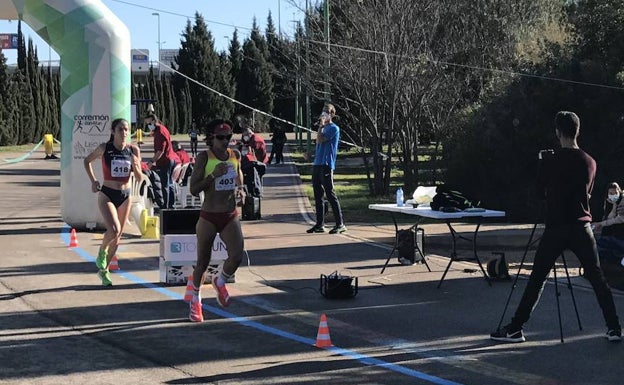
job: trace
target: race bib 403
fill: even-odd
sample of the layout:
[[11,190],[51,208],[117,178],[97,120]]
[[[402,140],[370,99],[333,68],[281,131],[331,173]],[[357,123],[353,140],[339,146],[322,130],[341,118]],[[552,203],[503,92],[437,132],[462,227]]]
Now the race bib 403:
[[228,191],[236,189],[236,181],[237,175],[234,167],[228,167],[228,171],[225,175],[215,178],[215,191]]

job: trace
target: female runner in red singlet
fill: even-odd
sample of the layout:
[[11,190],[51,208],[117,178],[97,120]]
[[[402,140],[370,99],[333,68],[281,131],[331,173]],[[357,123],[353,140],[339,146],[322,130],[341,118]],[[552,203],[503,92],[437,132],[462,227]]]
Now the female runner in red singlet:
[[[139,148],[130,144],[126,144],[126,140],[129,134],[129,123],[124,119],[115,119],[111,124],[112,133],[109,141],[101,144],[83,160],[87,174],[91,181],[91,191],[98,194],[98,206],[102,215],[106,228],[96,261],[96,265],[99,269],[98,274],[104,286],[112,285],[108,268],[111,258],[115,255],[123,232],[124,226],[128,219],[130,212],[130,187],[129,180],[132,172],[139,181],[142,177],[140,162],[141,158]],[[96,178],[91,163],[98,158],[102,158],[103,182],[102,185]]]
[[198,153],[190,182],[190,191],[194,196],[204,191],[204,199],[196,227],[197,241],[197,262],[194,269],[193,278],[194,294],[190,303],[189,319],[194,322],[203,322],[200,288],[204,274],[210,262],[214,239],[218,233],[225,244],[228,252],[228,257],[225,261],[221,272],[212,278],[212,284],[217,293],[217,301],[223,307],[228,306],[230,301],[229,296],[225,283],[236,271],[242,260],[244,251],[244,241],[237,207],[244,201],[243,178],[240,166],[241,156],[238,150],[227,148],[232,136],[232,126],[230,122],[219,119],[209,123],[206,130],[207,142],[211,147],[206,151]]

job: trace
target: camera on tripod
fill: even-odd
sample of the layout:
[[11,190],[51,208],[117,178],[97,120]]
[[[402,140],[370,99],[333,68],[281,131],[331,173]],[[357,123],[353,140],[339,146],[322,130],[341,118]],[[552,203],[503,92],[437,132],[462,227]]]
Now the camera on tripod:
[[544,150],[540,150],[538,154],[538,158],[539,160],[548,159],[554,156],[555,152],[553,149],[542,149]]

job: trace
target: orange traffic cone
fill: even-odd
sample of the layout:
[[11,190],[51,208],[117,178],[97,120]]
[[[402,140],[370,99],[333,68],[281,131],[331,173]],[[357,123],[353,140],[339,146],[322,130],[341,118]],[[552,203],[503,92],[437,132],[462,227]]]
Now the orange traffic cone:
[[78,247],[78,245],[76,231],[74,228],[72,228],[70,234],[70,240],[69,247],[73,248],[74,247]]
[[194,290],[193,279],[192,275],[190,276],[189,276],[184,297],[184,301],[186,302],[190,302],[194,294]]
[[329,347],[333,346],[331,342],[326,316],[325,314],[322,314],[320,320],[315,346],[321,348]]
[[114,271],[119,270],[119,267],[117,255],[114,255],[111,260],[108,267],[109,271]]

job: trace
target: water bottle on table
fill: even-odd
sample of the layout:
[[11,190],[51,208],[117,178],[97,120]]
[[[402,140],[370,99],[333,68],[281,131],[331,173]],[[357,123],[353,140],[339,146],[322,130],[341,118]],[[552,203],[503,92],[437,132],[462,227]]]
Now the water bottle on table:
[[397,192],[396,193],[396,202],[398,207],[403,207],[404,205],[403,196],[403,192],[402,188],[398,188]]

